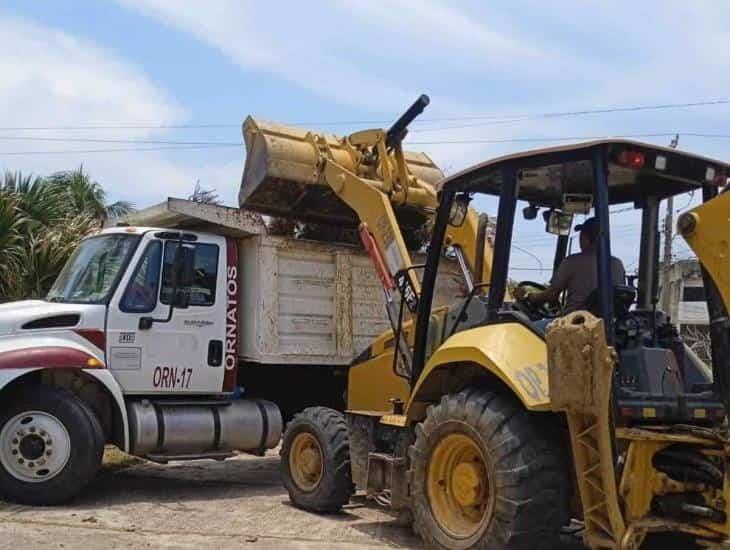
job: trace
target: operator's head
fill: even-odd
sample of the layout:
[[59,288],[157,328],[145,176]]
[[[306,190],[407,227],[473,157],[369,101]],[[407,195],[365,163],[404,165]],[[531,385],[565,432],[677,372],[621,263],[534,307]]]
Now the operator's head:
[[575,225],[575,230],[580,232],[580,246],[582,251],[589,251],[593,249],[598,239],[599,227],[597,219],[593,217],[587,219],[581,224]]

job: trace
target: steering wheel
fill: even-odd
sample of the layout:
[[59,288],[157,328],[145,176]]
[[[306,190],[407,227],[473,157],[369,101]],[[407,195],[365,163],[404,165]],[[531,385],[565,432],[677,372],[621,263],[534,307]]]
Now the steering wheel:
[[[559,301],[545,302],[538,306],[531,303],[528,299],[529,294],[546,290],[548,286],[531,281],[523,281],[518,283],[515,294],[515,304],[518,309],[529,316],[532,319],[555,318],[561,315],[562,311],[562,307]],[[522,289],[522,292],[517,292],[517,289]],[[517,294],[523,295],[518,299]]]

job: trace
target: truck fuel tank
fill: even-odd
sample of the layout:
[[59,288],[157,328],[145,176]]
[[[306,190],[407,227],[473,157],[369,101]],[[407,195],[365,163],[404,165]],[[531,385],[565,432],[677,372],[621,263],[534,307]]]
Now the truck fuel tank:
[[[375,182],[382,182],[382,162],[392,162],[392,159],[379,159],[371,154],[354,139],[327,134],[319,134],[300,128],[261,121],[248,117],[243,125],[243,133],[247,154],[239,195],[239,206],[264,214],[330,225],[357,225],[358,219],[355,213],[337,197],[324,179],[324,159],[329,159],[351,172]],[[425,153],[403,152],[409,174],[422,185],[433,186],[443,177],[443,173]],[[419,208],[404,205],[396,208],[396,216],[407,226],[420,227],[426,217],[418,212]]]
[[258,453],[277,446],[282,432],[282,417],[277,406],[269,401],[243,399],[233,400],[185,401],[140,399],[130,401],[127,406],[130,428],[132,454],[158,461],[192,458],[218,457],[234,451],[244,451]]

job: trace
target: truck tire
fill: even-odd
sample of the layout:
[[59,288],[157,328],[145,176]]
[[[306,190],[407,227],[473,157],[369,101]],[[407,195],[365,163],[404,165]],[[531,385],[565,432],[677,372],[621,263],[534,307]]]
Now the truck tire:
[[339,511],[355,492],[351,477],[348,428],[344,415],[337,411],[324,407],[311,407],[296,415],[286,428],[280,453],[282,459],[281,466],[284,483],[291,500],[296,506],[306,510],[321,513],[331,513]]
[[0,414],[0,495],[12,502],[33,505],[54,505],[66,502],[81,492],[97,473],[101,464],[104,447],[104,436],[99,420],[88,405],[68,391],[44,386],[23,387]]
[[514,397],[480,389],[469,389],[453,395],[444,396],[438,405],[429,407],[425,421],[416,426],[416,441],[410,449],[411,504],[414,520],[414,529],[422,538],[428,548],[456,550],[471,548],[496,550],[527,549],[534,550],[560,547],[560,529],[568,519],[569,485],[565,463],[545,421],[537,415],[528,413]]

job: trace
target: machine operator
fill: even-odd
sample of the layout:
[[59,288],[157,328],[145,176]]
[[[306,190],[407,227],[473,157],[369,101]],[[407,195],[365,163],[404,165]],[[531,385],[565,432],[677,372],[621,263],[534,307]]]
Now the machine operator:
[[[583,223],[575,226],[575,230],[580,232],[580,244],[581,252],[569,256],[564,259],[553,276],[548,288],[542,291],[534,292],[526,295],[526,299],[534,306],[539,306],[545,303],[558,301],[562,292],[566,292],[565,306],[562,314],[588,308],[588,298],[598,285],[596,253],[599,231],[599,226],[596,218],[589,218]],[[615,257],[611,257],[612,280],[614,284],[621,285],[625,284],[625,271],[622,261]]]

